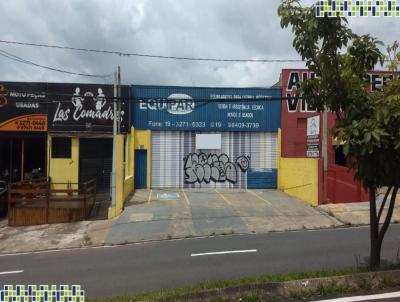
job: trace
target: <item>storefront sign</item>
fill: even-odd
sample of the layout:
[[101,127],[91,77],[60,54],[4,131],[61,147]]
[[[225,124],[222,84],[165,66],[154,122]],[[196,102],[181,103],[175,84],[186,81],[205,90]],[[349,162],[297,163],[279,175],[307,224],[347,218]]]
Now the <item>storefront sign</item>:
[[[112,132],[114,115],[113,104],[113,85],[85,84],[66,84],[15,82],[4,82],[0,84],[0,131],[91,131]],[[121,96],[123,100],[120,105],[120,133],[127,133],[129,126],[129,95],[130,91],[129,86],[121,86]]]
[[[299,112],[316,112],[316,108],[308,103],[302,99],[297,94],[297,90],[302,82],[308,79],[315,79],[316,77],[315,73],[308,70],[299,70],[301,69],[290,70],[284,69],[282,72],[282,96],[286,98],[286,102],[287,112],[292,113]],[[379,89],[383,87],[388,81],[392,80],[394,76],[392,72],[384,71],[375,71],[367,74],[366,82],[368,83],[368,88],[371,92]]]
[[280,126],[280,89],[240,89],[218,88],[175,87],[141,86],[133,86],[133,96],[135,105],[133,107],[132,122],[135,128],[158,130],[195,130],[218,131],[276,131]]
[[45,97],[45,92],[46,87],[44,84],[36,83],[8,82],[2,82],[0,85],[0,131],[42,132],[46,132],[48,128],[47,109],[44,101]]
[[320,133],[320,116],[318,115],[308,118],[307,119],[307,147],[306,156],[309,157],[319,157]]
[[[48,107],[49,121],[49,131],[97,131],[112,132],[113,128],[114,111],[113,104],[113,85],[71,84],[48,84],[48,98],[51,102]],[[129,90],[125,85],[122,89],[122,96],[126,100],[121,102],[120,116],[121,122],[120,128],[122,133],[126,133],[128,129],[129,111],[128,112],[129,105],[126,99],[129,95]]]
[[307,119],[307,136],[312,136],[319,135],[320,133],[320,116],[318,115],[308,118]]

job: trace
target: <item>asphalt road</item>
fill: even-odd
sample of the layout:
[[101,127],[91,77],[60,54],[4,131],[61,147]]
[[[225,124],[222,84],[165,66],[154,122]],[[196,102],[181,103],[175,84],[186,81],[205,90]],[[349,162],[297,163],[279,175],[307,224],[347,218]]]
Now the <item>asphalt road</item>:
[[[368,255],[369,250],[368,227],[325,230],[275,233],[248,235],[238,235],[156,242],[109,247],[69,250],[5,256],[0,256],[0,285],[5,284],[81,284],[89,297],[110,296],[189,285],[201,281],[259,275],[353,267]],[[383,246],[383,258],[396,259],[400,245],[400,225],[395,225],[390,227]],[[197,254],[238,250],[253,250],[243,253],[190,256]],[[22,271],[10,274],[3,272]]]

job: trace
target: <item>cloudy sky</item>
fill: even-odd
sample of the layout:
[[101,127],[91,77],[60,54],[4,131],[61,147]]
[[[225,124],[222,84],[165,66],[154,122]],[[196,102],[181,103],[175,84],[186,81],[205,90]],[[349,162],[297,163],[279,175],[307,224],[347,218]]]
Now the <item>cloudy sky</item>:
[[[18,41],[120,51],[169,56],[251,59],[299,59],[292,46],[292,36],[290,30],[280,28],[277,10],[280,0],[92,0],[1,0],[0,40]],[[269,86],[277,82],[281,68],[303,67],[303,63],[230,63],[165,60],[147,58],[129,57],[22,46],[9,45],[0,43],[0,49],[36,63],[75,72],[97,74],[110,74],[120,64],[123,84],[181,85],[186,86],[221,86],[236,87]],[[113,78],[95,79],[62,74],[19,63],[0,56],[1,75],[0,81],[92,82],[111,83]],[[350,27],[358,33],[371,33],[386,44],[400,39],[400,18],[351,18]],[[307,5],[308,0],[301,2]]]

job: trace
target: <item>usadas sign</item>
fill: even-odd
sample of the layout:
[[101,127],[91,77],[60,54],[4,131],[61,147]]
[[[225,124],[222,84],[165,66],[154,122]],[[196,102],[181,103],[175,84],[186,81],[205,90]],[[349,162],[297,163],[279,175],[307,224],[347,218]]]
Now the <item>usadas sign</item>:
[[47,131],[48,127],[47,111],[45,105],[41,100],[45,98],[44,92],[32,93],[26,91],[44,91],[46,87],[38,83],[4,82],[0,84],[0,131],[10,131],[33,132],[43,132]]

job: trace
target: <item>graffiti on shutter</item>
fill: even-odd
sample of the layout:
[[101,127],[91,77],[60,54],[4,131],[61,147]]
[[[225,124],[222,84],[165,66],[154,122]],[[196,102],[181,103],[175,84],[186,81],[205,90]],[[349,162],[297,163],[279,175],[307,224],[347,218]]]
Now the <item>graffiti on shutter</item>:
[[189,153],[184,159],[184,181],[188,184],[200,183],[220,182],[229,182],[236,185],[238,178],[238,168],[242,173],[246,173],[250,165],[250,156],[242,155],[236,158],[235,162],[232,162],[227,154],[222,154],[218,155],[214,153],[209,154],[201,153]]

